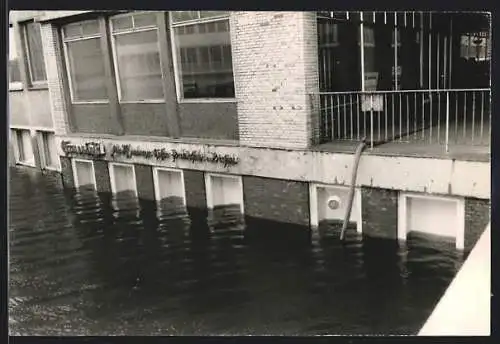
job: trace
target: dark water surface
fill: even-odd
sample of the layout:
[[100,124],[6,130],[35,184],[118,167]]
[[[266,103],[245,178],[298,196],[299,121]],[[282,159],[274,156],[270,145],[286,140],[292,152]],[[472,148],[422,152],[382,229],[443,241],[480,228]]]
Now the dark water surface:
[[338,228],[323,228],[320,235],[306,241],[297,230],[277,224],[265,227],[261,224],[246,225],[229,209],[221,209],[207,219],[205,215],[188,216],[168,205],[157,209],[156,203],[114,198],[90,192],[73,192],[63,190],[60,178],[15,168],[10,170],[10,286],[9,290],[10,328],[12,335],[234,335],[257,334],[297,335],[336,334],[414,334],[419,330],[451,281],[462,261],[451,244],[414,236],[401,248],[395,242],[363,238],[351,232],[345,245],[338,241]]

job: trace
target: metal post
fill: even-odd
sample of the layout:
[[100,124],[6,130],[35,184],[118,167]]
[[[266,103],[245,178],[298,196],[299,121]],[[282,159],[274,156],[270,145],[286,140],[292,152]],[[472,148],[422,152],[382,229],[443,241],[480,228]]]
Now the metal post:
[[398,63],[398,59],[397,55],[398,49],[397,50],[398,41],[397,32],[398,34],[397,21],[397,14],[395,11],[394,16],[394,21],[395,19],[394,28],[394,89],[398,91],[398,75],[397,71]]
[[437,83],[436,88],[438,89],[442,88],[440,86],[440,45],[440,35],[438,31],[437,36],[437,40],[436,45],[437,43],[436,54],[436,79]]
[[431,84],[432,76],[432,45],[431,47],[432,41],[432,32],[431,34],[432,26],[432,15],[433,14],[429,13],[429,48],[428,59],[429,67],[428,65],[429,72],[428,70],[429,77],[428,84],[430,90],[432,88]]
[[446,125],[445,144],[446,152],[449,152],[449,114],[450,110],[449,97],[449,91],[446,91]]
[[453,18],[451,18],[450,21],[450,30],[449,49],[449,63],[448,84],[448,88],[451,89],[452,87],[451,81],[452,79],[452,59],[453,47],[452,43],[453,39]]
[[423,88],[423,44],[424,37],[423,22],[423,13],[421,11],[421,16],[420,35],[419,43],[420,47],[420,87]]
[[373,148],[373,94],[370,94],[370,105],[371,109],[370,116],[370,131],[371,129],[370,135],[371,139],[370,140],[370,146],[372,150]]
[[365,78],[364,57],[364,29],[363,16],[363,12],[360,12],[360,17],[361,21],[360,26],[360,46],[361,66],[361,90],[365,92]]

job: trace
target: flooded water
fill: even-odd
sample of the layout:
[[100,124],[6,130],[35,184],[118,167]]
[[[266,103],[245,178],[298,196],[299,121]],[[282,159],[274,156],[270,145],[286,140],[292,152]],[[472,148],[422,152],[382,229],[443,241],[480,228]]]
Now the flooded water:
[[230,209],[218,209],[207,217],[203,212],[192,212],[189,217],[172,202],[157,207],[155,203],[115,198],[90,192],[71,192],[63,189],[60,178],[25,170],[11,168],[10,173],[9,243],[10,251],[9,323],[12,335],[230,335],[413,334],[417,333],[451,281],[462,261],[450,243],[412,236],[405,247],[399,247],[396,242],[362,238],[352,231],[343,245],[338,239],[338,227],[326,226],[315,236],[304,235],[308,230],[270,223],[246,223]]

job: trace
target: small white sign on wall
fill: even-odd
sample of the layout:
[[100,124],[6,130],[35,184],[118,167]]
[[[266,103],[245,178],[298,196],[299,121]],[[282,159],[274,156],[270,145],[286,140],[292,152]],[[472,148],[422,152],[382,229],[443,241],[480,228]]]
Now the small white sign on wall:
[[373,111],[378,112],[383,111],[383,107],[384,103],[383,100],[383,96],[379,94],[371,94],[367,95],[364,95],[361,97],[362,101],[362,111],[364,112]]

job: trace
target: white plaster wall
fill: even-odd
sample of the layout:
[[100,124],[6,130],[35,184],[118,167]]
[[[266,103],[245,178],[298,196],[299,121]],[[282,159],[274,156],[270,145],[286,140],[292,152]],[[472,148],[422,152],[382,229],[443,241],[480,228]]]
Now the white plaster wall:
[[111,169],[114,176],[114,185],[115,187],[114,192],[116,193],[126,191],[135,191],[136,187],[134,177],[133,165],[127,166],[117,165],[113,165],[112,169]]
[[[349,187],[337,188],[319,187],[317,192],[318,198],[318,209],[319,221],[326,219],[344,220],[346,209],[348,202]],[[328,198],[335,195],[340,198],[340,205],[338,209],[330,209],[327,204]],[[355,197],[352,205],[351,216],[350,220],[354,222],[358,221],[357,215],[358,213],[358,205]]]
[[413,231],[456,238],[459,225],[459,220],[457,212],[457,205],[456,201],[436,200],[411,197],[407,199],[408,233]]
[[94,179],[92,165],[90,162],[76,161],[74,162],[75,166],[75,170],[76,174],[75,178],[77,181],[77,185],[80,187],[91,185],[94,185]]
[[238,179],[230,177],[215,176],[211,176],[211,180],[213,201],[213,206],[221,205],[240,204],[242,197],[241,193],[242,193]]
[[169,197],[174,197],[172,196],[184,198],[184,195],[182,175],[180,171],[179,172],[163,170],[158,170],[158,183],[160,200]]
[[[68,140],[75,144],[98,141],[104,144],[108,153],[107,160],[129,163],[137,163],[175,168],[190,169],[211,172],[219,172],[240,175],[252,175],[264,177],[340,185],[349,185],[355,156],[349,154],[277,149],[214,145],[195,143],[181,143],[164,140],[148,141],[107,138],[96,138],[77,136],[58,136],[58,145],[59,155],[64,155],[60,147],[60,140]],[[460,161],[443,159],[379,156],[365,153],[360,161],[356,186],[365,186],[435,194],[465,196],[486,199],[490,198],[490,162]],[[236,155],[240,160],[238,165],[225,167],[221,164],[192,162],[183,160],[173,162],[172,160],[158,161],[154,158],[134,157],[130,159],[120,156],[113,159],[109,156],[112,144],[127,144],[149,150],[158,149],[194,150],[203,152]]]

